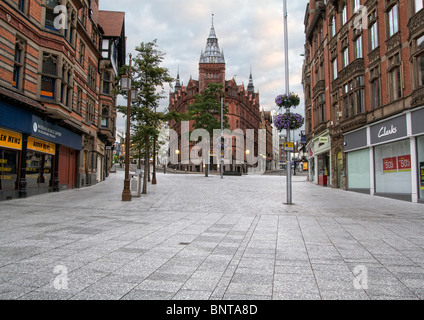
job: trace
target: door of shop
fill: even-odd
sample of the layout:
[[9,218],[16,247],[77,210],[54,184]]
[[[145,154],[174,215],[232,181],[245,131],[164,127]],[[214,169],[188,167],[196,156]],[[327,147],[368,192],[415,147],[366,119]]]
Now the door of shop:
[[343,188],[343,166],[343,153],[341,152],[340,151],[337,155],[337,187],[339,188]]
[[73,189],[76,184],[76,151],[65,146],[61,146],[59,152],[59,182],[61,186],[65,186],[68,189]]

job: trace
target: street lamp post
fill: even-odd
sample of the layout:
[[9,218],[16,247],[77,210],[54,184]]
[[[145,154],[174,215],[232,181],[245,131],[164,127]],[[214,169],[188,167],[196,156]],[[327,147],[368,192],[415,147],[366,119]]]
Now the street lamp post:
[[224,134],[223,130],[223,98],[221,98],[221,169],[220,167],[221,175],[221,179],[223,179],[224,171],[224,156],[223,151],[224,153],[224,148],[223,144],[224,144],[223,138]]
[[126,155],[125,160],[125,173],[124,188],[122,194],[122,201],[127,202],[132,200],[130,188],[129,170],[130,164],[130,142],[131,110],[131,104],[132,100],[131,89],[131,72],[132,56],[130,53],[129,60],[129,66],[128,75],[121,76],[121,90],[128,92],[127,101],[127,127],[125,151]]
[[[286,93],[288,96],[289,92],[289,61],[288,56],[289,52],[288,47],[288,24],[287,20],[288,16],[287,7],[287,0],[284,0],[284,32],[285,54],[285,73]],[[287,175],[287,204],[290,205],[292,204],[292,188],[291,165],[291,151],[287,151],[287,171],[286,169]],[[287,142],[290,142],[290,127],[287,130]],[[287,108],[287,113],[290,113],[290,108]]]

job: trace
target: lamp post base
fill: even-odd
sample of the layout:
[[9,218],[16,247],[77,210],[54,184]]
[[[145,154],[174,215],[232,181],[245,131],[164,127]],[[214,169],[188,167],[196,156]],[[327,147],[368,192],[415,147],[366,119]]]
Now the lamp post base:
[[124,189],[122,193],[122,201],[127,202],[131,201],[132,199],[131,192],[129,186],[130,186],[130,182],[129,180],[125,180],[124,183]]

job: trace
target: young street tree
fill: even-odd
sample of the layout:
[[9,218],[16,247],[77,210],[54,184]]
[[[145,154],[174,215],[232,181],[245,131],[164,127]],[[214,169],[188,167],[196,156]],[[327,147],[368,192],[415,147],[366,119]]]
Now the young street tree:
[[[189,105],[187,109],[187,113],[191,121],[194,120],[193,129],[203,129],[207,131],[210,137],[213,137],[213,129],[221,129],[221,122],[220,118],[221,112],[221,97],[224,97],[223,85],[216,83],[210,83],[206,89],[200,94],[194,96],[194,102]],[[225,115],[223,128],[225,129],[229,128],[228,119]],[[205,177],[208,177],[209,171],[209,164],[205,163]],[[224,104],[223,109],[224,115],[228,113],[228,108]]]
[[[132,86],[137,89],[137,99],[132,105],[131,112],[132,134],[132,143],[142,149],[144,149],[144,157],[145,163],[144,170],[142,194],[146,194],[147,190],[148,166],[151,154],[151,144],[154,144],[159,134],[159,128],[160,120],[169,120],[173,115],[155,112],[159,104],[160,100],[165,98],[164,93],[164,84],[168,83],[170,86],[174,79],[170,77],[168,69],[164,68],[160,66],[164,58],[164,54],[157,49],[157,40],[153,40],[152,42],[142,43],[136,49],[137,55],[132,61]],[[126,115],[126,107],[119,106],[118,110]]]

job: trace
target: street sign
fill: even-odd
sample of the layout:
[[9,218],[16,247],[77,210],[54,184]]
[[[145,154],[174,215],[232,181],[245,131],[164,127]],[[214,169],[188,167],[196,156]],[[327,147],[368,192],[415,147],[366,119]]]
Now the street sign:
[[294,143],[292,142],[287,142],[285,143],[284,144],[284,150],[287,151],[294,151]]

